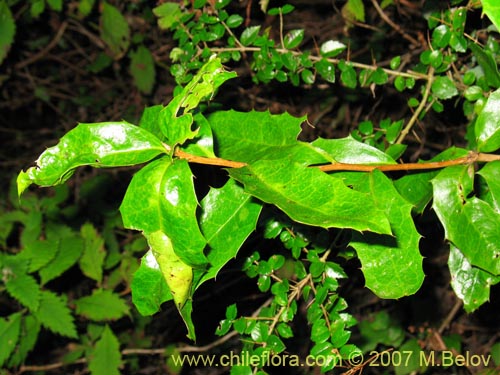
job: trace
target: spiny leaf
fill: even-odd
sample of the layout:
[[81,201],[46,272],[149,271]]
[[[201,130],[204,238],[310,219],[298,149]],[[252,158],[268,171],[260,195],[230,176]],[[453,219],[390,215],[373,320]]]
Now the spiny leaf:
[[53,332],[67,337],[74,338],[78,337],[71,313],[66,304],[66,299],[63,297],[59,297],[55,294],[49,291],[42,291],[41,294],[40,305],[37,311],[32,312],[36,319],[46,328],[47,328]]
[[119,375],[120,373],[119,368],[121,364],[121,354],[119,348],[119,342],[108,325],[106,325],[100,338],[92,352],[89,361],[89,369],[92,375]]
[[247,192],[268,203],[274,204],[281,209],[294,220],[305,224],[323,227],[351,228],[361,231],[367,230],[379,233],[390,234],[391,230],[388,220],[383,211],[377,208],[371,196],[349,189],[341,179],[326,174],[315,168],[304,167],[296,163],[290,163],[286,160],[267,161],[262,160],[242,168],[230,170],[230,176],[243,183]]
[[215,151],[218,156],[226,159],[250,163],[265,159],[270,160],[288,157],[290,161],[294,161],[305,164],[325,163],[329,161],[308,143],[298,141],[297,138],[301,130],[300,125],[305,121],[305,117],[297,118],[286,113],[278,115],[273,115],[268,112],[240,112],[232,110],[215,112],[208,117],[209,122],[214,134],[215,144]]
[[354,233],[350,244],[355,248],[362,264],[362,269],[366,282],[366,286],[382,298],[399,298],[416,293],[421,286],[424,278],[422,266],[422,257],[419,251],[419,244],[420,236],[416,229],[411,215],[412,205],[403,199],[398,193],[389,179],[382,172],[376,171],[364,175],[356,189],[362,191],[371,192],[378,207],[385,211],[391,225],[393,236],[382,235],[370,233]]
[[77,167],[88,165],[95,167],[105,167],[126,166],[144,163],[166,151],[160,140],[152,134],[145,130],[134,125],[124,122],[104,122],[106,123],[81,124],[64,135],[56,146],[51,147],[42,153],[36,162],[36,166],[20,173],[17,180],[19,196],[32,183],[42,186],[51,186],[64,183],[71,177]]
[[261,205],[257,202],[238,185],[231,178],[222,188],[218,189],[212,188],[206,196],[201,202],[202,212],[200,219],[200,227],[210,247],[207,257],[210,263],[210,267],[207,272],[203,277],[201,283],[215,277],[223,266],[231,259],[235,257],[242,244],[251,232],[255,229],[257,220],[261,210]]
[[75,312],[92,320],[97,321],[117,320],[124,316],[129,314],[129,310],[127,305],[123,299],[118,295],[109,290],[101,289],[96,289],[91,295],[83,297],[74,301],[76,308]]
[[173,147],[178,144],[183,144],[186,140],[194,138],[198,132],[192,130],[193,118],[191,111],[198,106],[202,100],[211,99],[219,87],[227,80],[235,77],[237,73],[231,72],[227,72],[222,65],[221,60],[213,55],[209,60],[183,89],[180,94],[176,95],[166,107],[159,113],[159,120],[160,128],[167,139],[168,144]]

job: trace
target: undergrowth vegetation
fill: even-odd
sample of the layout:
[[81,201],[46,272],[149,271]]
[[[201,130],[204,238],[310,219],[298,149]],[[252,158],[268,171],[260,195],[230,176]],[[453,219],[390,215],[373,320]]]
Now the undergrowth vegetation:
[[[467,318],[487,306],[500,276],[500,88],[498,28],[500,21],[494,1],[430,2],[424,7],[402,1],[355,0],[303,6],[271,1],[219,1],[163,2],[152,8],[145,2],[35,1],[0,1],[0,60],[7,69],[1,84],[12,89],[15,75],[32,81],[36,98],[79,125],[57,132],[57,144],[42,151],[35,164],[21,171],[10,185],[1,209],[0,360],[4,373],[67,371],[68,367],[88,370],[93,375],[127,373],[190,373],[193,367],[234,374],[267,374],[284,365],[299,373],[359,373],[433,374],[445,367],[457,373],[495,374],[500,364],[500,335],[487,335],[480,346],[471,347],[452,324],[459,314]],[[98,83],[110,77],[128,82],[107,98],[97,97],[84,84],[67,104],[47,82],[33,77],[27,68],[59,45],[69,56],[76,39],[63,37],[67,28],[80,32],[100,48],[83,67]],[[48,16],[61,18],[54,39],[38,40],[39,52],[11,63],[22,27]],[[424,262],[444,257],[436,272],[449,275],[441,287],[449,302],[438,322],[421,319],[419,307],[427,303],[422,290],[439,286],[425,283],[435,264]],[[339,32],[313,35],[296,19],[290,27],[288,19],[316,8],[334,13],[343,23]],[[313,97],[310,117],[303,108],[275,108],[260,96],[270,92],[278,102],[286,91]],[[120,90],[135,92],[134,109],[102,118]],[[96,121],[69,111],[74,105],[101,111]],[[157,98],[167,69],[173,79],[169,97]],[[216,363],[193,362],[193,353],[217,354]],[[406,303],[415,320],[396,313]],[[148,106],[137,116],[142,99],[148,97]],[[94,168],[112,168],[110,173],[96,173]],[[50,351],[44,352],[44,341],[52,340]],[[33,191],[33,184],[51,189]],[[224,354],[236,361],[222,363]],[[373,302],[356,303],[356,296]],[[407,17],[419,27],[410,29]],[[424,234],[434,241],[431,247]]]

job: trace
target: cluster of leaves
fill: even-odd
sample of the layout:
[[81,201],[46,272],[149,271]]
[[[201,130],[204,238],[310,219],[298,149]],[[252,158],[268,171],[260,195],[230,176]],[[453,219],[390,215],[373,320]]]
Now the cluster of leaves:
[[[263,360],[257,367],[264,367],[266,358],[282,354],[288,347],[283,341],[294,337],[294,321],[300,303],[308,304],[307,321],[311,328],[311,339],[313,344],[309,354],[310,358],[321,358],[321,371],[328,371],[337,366],[342,359],[351,358],[360,351],[356,346],[348,343],[350,336],[349,328],[356,324],[356,320],[346,311],[347,305],[346,301],[338,295],[339,280],[347,277],[341,266],[329,259],[332,249],[327,242],[328,236],[325,230],[314,231],[294,225],[308,232],[307,236],[296,230],[288,220],[280,221],[275,216],[264,220],[263,230],[265,238],[278,238],[289,252],[287,256],[276,254],[270,256],[267,260],[261,259],[260,253],[256,252],[246,259],[243,269],[250,278],[258,278],[257,284],[261,292],[270,292],[273,298],[268,305],[262,306],[252,317],[237,317],[237,305],[232,305],[227,308],[225,319],[221,321],[216,333],[223,336],[232,328],[240,334],[243,345],[242,350]],[[236,374],[248,374],[252,369],[248,366],[239,366],[232,371]]]
[[[28,195],[19,203],[14,184],[10,196],[11,208],[0,216],[2,232],[0,240],[2,249],[13,249],[8,243],[18,227],[22,228],[17,251],[0,252],[1,290],[7,293],[2,296],[2,306],[9,306],[10,314],[0,320],[0,339],[2,343],[0,350],[0,366],[14,368],[22,365],[38,340],[42,328],[61,336],[78,341],[74,346],[74,350],[63,360],[70,363],[80,358],[86,358],[91,374],[104,374],[117,373],[117,369],[121,364],[120,343],[108,324],[124,317],[131,317],[130,304],[114,290],[130,284],[131,274],[137,268],[134,253],[144,249],[144,240],[140,238],[123,247],[118,244],[115,232],[117,227],[121,227],[121,220],[116,214],[107,218],[102,234],[90,222],[69,226],[68,222],[74,222],[78,212],[78,207],[67,203],[69,196],[69,188],[63,185],[54,190],[54,195],[39,199],[34,195]],[[80,270],[89,286],[93,285],[92,292],[78,291],[68,300],[67,294],[58,294],[52,290],[51,282],[75,273],[75,269]],[[82,198],[85,193],[94,191],[92,184],[87,184],[82,191]],[[76,323],[75,319],[86,322],[85,326]]]

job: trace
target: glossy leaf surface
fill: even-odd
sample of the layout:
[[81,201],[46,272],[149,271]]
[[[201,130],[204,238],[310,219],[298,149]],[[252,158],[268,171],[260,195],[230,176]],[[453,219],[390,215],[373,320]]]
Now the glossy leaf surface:
[[177,160],[172,163],[166,157],[151,162],[135,174],[128,188],[120,208],[124,225],[128,228],[143,231],[146,235],[159,231],[167,235],[172,243],[174,251],[185,263],[195,267],[206,264],[207,260],[203,252],[206,242],[198,226],[196,211],[198,204],[194,190],[193,177],[188,164],[185,160]]
[[366,286],[381,298],[399,298],[416,293],[422,284],[424,276],[422,265],[423,258],[420,253],[419,248],[420,236],[416,229],[411,215],[412,205],[400,196],[390,180],[382,172],[375,171],[365,175],[356,188],[365,191],[373,196],[375,203],[388,217],[392,230],[393,236],[370,233],[353,233],[353,238],[350,244],[355,248],[362,265],[362,269],[366,282]]
[[451,285],[456,294],[464,303],[464,308],[468,313],[472,312],[484,303],[489,301],[490,291],[490,286],[500,282],[500,276],[495,276],[485,271],[471,265],[461,251],[451,244],[448,264],[451,275]]
[[360,142],[349,136],[349,137],[337,139],[327,139],[319,138],[312,143],[312,145],[326,153],[331,158],[331,162],[347,163],[352,164],[395,164],[396,162],[389,156],[383,152],[367,144]]
[[296,163],[289,163],[283,160],[271,161],[262,160],[243,168],[230,170],[230,176],[243,183],[246,191],[265,202],[276,205],[295,221],[306,224],[327,228],[331,227],[350,228],[362,231],[367,230],[379,233],[390,234],[391,230],[388,220],[383,211],[377,208],[371,196],[348,188],[341,179],[326,174],[315,168],[304,167]]
[[158,312],[162,303],[171,300],[173,297],[169,289],[165,279],[157,261],[151,249],[142,257],[140,267],[134,274],[131,286],[133,303],[141,314],[147,316]]
[[81,124],[64,135],[56,146],[49,148],[41,154],[36,162],[36,166],[20,173],[17,179],[19,195],[32,183],[42,186],[51,186],[64,183],[71,177],[77,167],[88,165],[95,167],[106,167],[129,166],[143,163],[148,161],[160,154],[166,152],[160,140],[152,134],[141,128],[126,122],[104,122],[106,123]]
[[297,138],[301,130],[300,125],[305,121],[305,117],[298,118],[285,113],[278,115],[273,115],[268,112],[240,112],[232,110],[228,111],[221,111],[211,114],[208,119],[214,135],[215,151],[218,156],[226,159],[250,163],[254,161],[280,159],[286,157],[291,161],[295,161],[304,164],[325,163],[329,161],[308,143],[299,142]]
[[255,201],[253,197],[245,192],[234,180],[229,180],[222,188],[218,189],[212,188],[207,195],[201,202],[202,212],[200,219],[200,226],[209,246],[207,257],[211,266],[203,277],[200,283],[215,277],[223,266],[230,260],[235,257],[242,244],[251,232],[255,229],[257,220],[261,210],[261,204]]
[[481,0],[482,5],[483,7],[483,11],[497,28],[497,30],[500,30],[500,4],[495,0]]
[[478,117],[475,124],[475,131],[478,150],[484,152],[493,152],[500,148],[500,88],[490,94],[484,107]]
[[193,272],[192,268],[183,262],[175,253],[170,238],[160,231],[145,234],[152,252],[157,261],[161,271],[167,283],[177,308],[181,310],[189,296],[193,279]]
[[225,71],[220,59],[213,56],[198,72],[179,94],[175,96],[172,100],[159,114],[160,128],[167,139],[168,143],[173,147],[177,144],[183,144],[186,140],[194,138],[198,132],[191,130],[193,122],[193,116],[191,112],[202,100],[209,99],[214,95],[219,86],[227,80],[235,77],[237,73]]
[[500,161],[496,161],[485,164],[483,168],[479,170],[478,174],[482,176],[485,180],[487,184],[492,201],[492,205],[496,212],[500,214]]
[[446,167],[432,181],[434,193],[433,207],[444,227],[446,236],[465,256],[471,265],[484,269],[494,275],[500,275],[500,252],[498,245],[500,238],[500,215],[487,203],[475,197],[467,198],[473,189],[473,172],[468,166]]

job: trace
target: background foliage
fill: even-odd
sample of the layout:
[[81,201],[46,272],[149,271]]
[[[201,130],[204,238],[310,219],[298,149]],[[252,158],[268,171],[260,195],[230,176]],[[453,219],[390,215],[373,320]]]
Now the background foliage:
[[[339,369],[337,358],[351,360],[375,349],[473,351],[494,356],[489,369],[467,367],[472,372],[490,373],[499,362],[497,337],[473,331],[468,341],[459,320],[476,319],[492,330],[490,288],[499,281],[498,240],[498,122],[497,15],[493,2],[427,2],[423,8],[402,2],[348,1],[329,5],[219,2],[165,3],[153,7],[141,2],[118,4],[89,1],[42,1],[0,3],[0,55],[7,140],[4,165],[22,169],[33,159],[33,134],[41,154],[35,165],[18,175],[19,194],[33,183],[44,186],[70,183],[44,193],[26,193],[20,201],[13,181],[2,208],[2,307],[0,363],[14,373],[85,365],[92,374],[144,371],[154,366],[175,374],[182,370],[172,364],[172,353],[240,348],[253,354],[295,352],[329,357],[320,370],[356,373],[370,365],[370,358]],[[326,32],[308,30],[307,17],[316,22],[326,8],[342,27]],[[34,123],[63,122],[61,127],[14,130],[24,108],[35,110],[22,115]],[[191,339],[209,343],[205,346],[181,345],[184,334],[172,310],[178,310]],[[99,174],[81,166],[122,167],[148,163],[133,175],[121,168]],[[430,160],[438,169],[403,173],[396,159],[415,170],[419,159]],[[393,368],[399,374],[434,372],[414,362]],[[212,329],[195,334],[206,322],[195,311],[211,306]],[[233,367],[234,374],[274,371],[261,365]],[[451,304],[440,304],[436,316],[422,306],[432,296]],[[56,365],[30,366],[61,350],[65,352]],[[198,162],[229,167],[229,175],[218,167],[193,165]],[[43,342],[53,337],[60,339],[44,352]],[[313,166],[334,167],[340,163],[343,170],[333,172]],[[255,281],[233,276],[239,270]],[[8,150],[16,150],[20,156],[13,160]],[[60,143],[41,153],[47,143]],[[219,288],[231,292],[221,299]],[[53,142],[41,142],[47,133]],[[144,237],[125,228],[143,231]],[[213,331],[223,339],[214,342]],[[159,362],[150,355],[163,354]],[[354,164],[366,170],[348,169]]]

